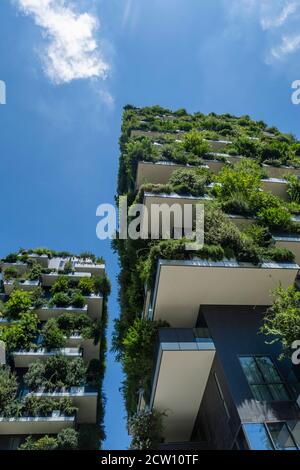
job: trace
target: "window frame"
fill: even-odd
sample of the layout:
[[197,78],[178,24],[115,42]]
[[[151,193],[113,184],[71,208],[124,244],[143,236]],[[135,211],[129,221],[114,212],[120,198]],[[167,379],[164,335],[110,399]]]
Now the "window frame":
[[276,421],[254,422],[248,422],[248,421],[242,423],[242,427],[247,444],[250,450],[254,451],[257,449],[253,449],[249,440],[248,435],[245,428],[245,425],[253,425],[258,424],[263,425],[265,429],[269,439],[274,451],[285,451],[277,448],[268,426],[270,424],[283,424],[287,427],[290,437],[294,443],[296,452],[300,450],[300,445],[298,445],[291,429],[287,421]]
[[[288,402],[292,402],[296,401],[292,398],[293,395],[287,382],[278,368],[276,363],[271,355],[261,354],[238,354],[238,360],[249,388],[253,397],[256,401],[260,403]],[[251,386],[266,386],[269,393],[272,398],[273,394],[270,386],[279,385],[283,385],[289,398],[290,399],[284,400],[278,400],[274,399],[270,400],[259,400],[255,398]],[[244,370],[240,358],[252,358],[255,362],[257,368],[263,380],[263,382],[252,384],[251,385]],[[259,358],[268,358],[272,363],[275,370],[279,377],[280,382],[267,382],[258,361],[256,359]]]

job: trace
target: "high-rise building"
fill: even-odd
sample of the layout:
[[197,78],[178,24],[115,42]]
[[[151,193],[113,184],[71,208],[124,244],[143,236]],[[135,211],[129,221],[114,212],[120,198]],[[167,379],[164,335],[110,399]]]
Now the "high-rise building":
[[104,436],[102,384],[105,364],[107,309],[107,299],[110,288],[106,275],[104,261],[87,252],[79,256],[45,249],[21,250],[17,253],[11,253],[1,261],[0,327],[0,449],[12,450],[19,449],[99,449]]
[[[293,363],[288,349],[283,349],[283,337],[270,335],[271,321],[278,309],[289,315],[287,295],[295,318],[300,315],[300,299],[297,286],[300,258],[300,145],[294,137],[246,116],[187,114],[184,109],[175,112],[159,107],[138,108],[126,106],[124,112],[122,129],[118,195],[128,197],[128,206],[138,203],[144,205],[139,217],[141,238],[115,241],[122,267],[119,278],[121,315],[116,327],[114,342],[126,375],[123,390],[134,448],[191,449],[300,449],[300,410],[297,401],[300,390],[300,367]],[[194,216],[181,234],[185,210],[198,204],[204,206],[204,247],[187,251],[185,238],[190,237],[197,221]],[[175,215],[174,205],[182,209],[182,219]],[[155,204],[160,205],[159,216],[152,210]]]

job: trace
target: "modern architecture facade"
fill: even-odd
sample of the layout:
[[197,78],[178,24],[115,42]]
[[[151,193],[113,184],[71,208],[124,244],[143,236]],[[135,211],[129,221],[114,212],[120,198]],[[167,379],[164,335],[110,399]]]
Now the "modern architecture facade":
[[45,249],[21,250],[4,258],[1,263],[0,346],[1,351],[0,434],[0,449],[13,450],[20,449],[99,449],[103,438],[103,406],[102,385],[105,357],[105,340],[107,316],[106,305],[109,288],[104,261],[87,252],[79,256]]
[[[274,300],[274,290],[294,286],[297,290],[300,258],[299,201],[298,197],[300,168],[298,144],[295,139],[246,116],[188,114],[183,110],[174,113],[161,107],[137,108],[126,106],[123,120],[118,195],[127,195],[130,204],[143,203],[146,209],[140,217],[141,239],[116,242],[121,264],[120,285],[121,316],[117,324],[115,341],[127,378],[124,385],[124,393],[129,419],[159,414],[163,428],[157,430],[156,449],[207,449],[300,450],[300,410],[297,402],[300,390],[300,366],[294,365],[291,358],[279,359],[283,349],[279,341],[272,342],[263,332],[262,327]],[[203,203],[205,214],[204,248],[193,252],[185,251],[183,240],[174,240],[176,225],[175,218],[170,216],[171,230],[165,234],[161,217],[151,221],[152,204],[162,204],[172,209],[174,203],[183,207]],[[141,331],[154,344],[151,348],[144,338],[139,342],[144,363],[147,348],[151,372],[146,379],[130,366],[129,355],[139,369],[139,357],[127,347],[133,330],[137,336]],[[146,235],[154,226],[161,239],[151,240]]]

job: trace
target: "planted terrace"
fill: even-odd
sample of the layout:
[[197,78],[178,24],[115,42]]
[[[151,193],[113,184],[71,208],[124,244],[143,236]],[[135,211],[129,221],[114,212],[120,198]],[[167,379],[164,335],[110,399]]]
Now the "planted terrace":
[[[155,446],[163,440],[188,440],[199,406],[199,396],[191,395],[194,389],[200,390],[205,382],[214,353],[213,344],[194,331],[200,306],[207,304],[261,305],[267,307],[273,303],[272,291],[281,284],[283,289],[295,283],[299,269],[300,159],[300,143],[291,135],[281,133],[276,127],[268,127],[263,121],[252,121],[249,116],[189,114],[183,109],[175,112],[159,107],[137,108],[126,106],[124,112],[120,143],[121,153],[119,171],[118,196],[126,195],[130,205],[136,202],[145,204],[148,209],[148,219],[142,218],[141,233],[146,234],[151,226],[151,204],[156,203],[195,205],[198,201],[205,205],[205,244],[203,249],[196,252],[186,252],[183,240],[115,240],[114,245],[119,255],[121,270],[119,278],[121,315],[116,323],[114,346],[125,372],[123,391],[135,448],[147,448]],[[172,368],[179,360],[182,365],[183,377]],[[156,231],[162,238],[164,234],[158,221]],[[174,333],[172,338],[168,337],[168,330]],[[168,340],[158,341],[165,334]]]
[[[21,435],[20,445],[42,448],[44,436],[54,435],[55,444],[53,448],[59,448],[60,433],[69,428],[73,429],[72,440],[77,443],[75,447],[98,448],[103,437],[103,425],[102,384],[104,369],[106,320],[107,322],[106,302],[110,289],[109,282],[105,274],[105,266],[102,259],[97,260],[93,255],[85,254],[80,257],[46,250],[36,250],[8,255],[2,262],[2,289],[0,310],[1,320],[0,324],[1,366],[0,371],[3,379],[0,386],[7,392],[0,402],[0,436]],[[56,275],[55,281],[49,285],[42,277],[50,272]],[[34,442],[24,443],[24,435],[34,435]],[[23,288],[28,282],[35,283],[32,289]],[[90,434],[90,443],[86,439],[87,428]],[[5,289],[8,282],[11,288]]]

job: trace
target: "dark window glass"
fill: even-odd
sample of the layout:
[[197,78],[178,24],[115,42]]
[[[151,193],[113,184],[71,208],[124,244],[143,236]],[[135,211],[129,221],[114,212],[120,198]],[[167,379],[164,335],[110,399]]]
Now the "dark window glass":
[[240,362],[249,384],[254,397],[257,401],[289,401],[290,397],[286,387],[281,378],[271,358],[270,357],[256,356],[250,356],[248,357],[240,357]]
[[263,379],[259,369],[254,358],[255,357],[240,357],[240,361],[245,374],[250,385],[251,384],[258,384],[263,382]]
[[250,424],[245,424],[244,427],[250,446],[252,450],[274,450],[273,446],[264,424],[254,423]]
[[276,447],[276,449],[281,450],[297,450],[295,443],[289,430],[286,424],[287,423],[268,423],[267,426],[274,443]]
[[288,421],[288,425],[291,431],[295,441],[299,448],[300,446],[300,421],[294,420],[292,421]]

